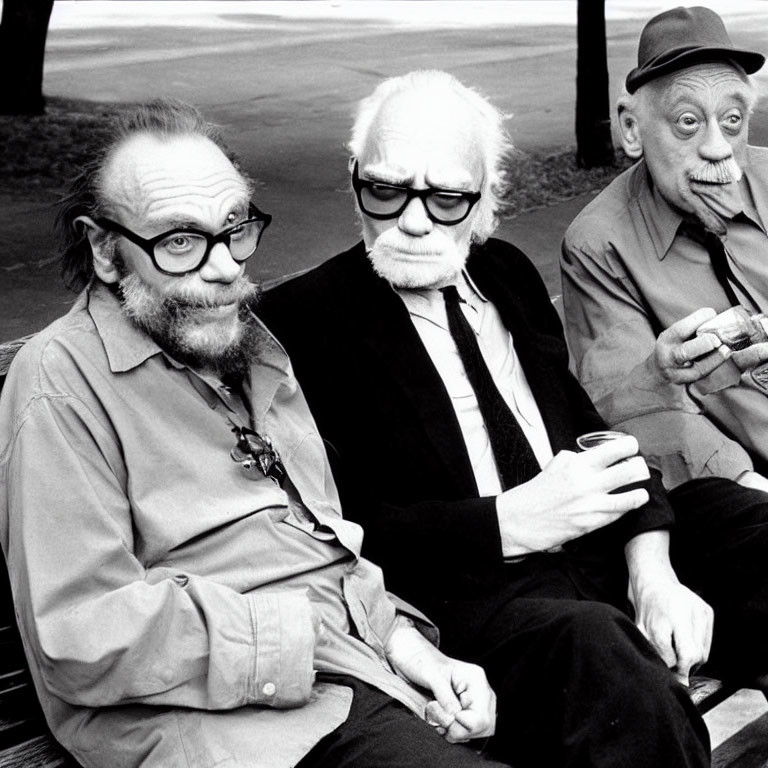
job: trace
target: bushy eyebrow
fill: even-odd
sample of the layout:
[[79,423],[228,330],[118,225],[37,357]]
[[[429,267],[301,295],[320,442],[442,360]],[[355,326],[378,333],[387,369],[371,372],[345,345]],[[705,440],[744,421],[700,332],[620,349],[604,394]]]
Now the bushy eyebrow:
[[[362,180],[405,188],[409,186],[412,182],[412,178],[403,174],[397,176],[397,172],[390,173],[383,169],[377,168],[373,168],[364,172],[360,171],[360,176]],[[437,182],[427,179],[428,188],[439,190],[452,191],[474,191],[471,180],[457,182],[455,183],[443,183]]]
[[[689,104],[695,107],[703,108],[710,102],[710,94],[702,91],[701,77],[685,76],[679,79],[664,91],[660,103],[664,109],[673,109],[683,104]],[[750,106],[750,93],[749,86],[741,82],[734,82],[726,73],[721,77],[714,76],[708,81],[707,86],[710,90],[718,89],[718,101],[731,101],[744,110],[748,110]],[[730,81],[724,84],[722,80]]]
[[449,191],[476,191],[470,179],[463,181],[448,183],[434,182],[427,178],[427,183],[432,187],[438,189],[443,189]]
[[[208,228],[198,220],[186,218],[170,218],[162,216],[147,219],[146,226],[159,231],[157,232],[165,232],[178,229],[194,229],[208,232]],[[247,200],[234,205],[229,209],[228,213],[234,213],[242,219],[247,218],[250,202]],[[225,229],[229,226],[234,226],[237,222],[230,224],[225,222],[219,229],[219,231]]]
[[201,229],[200,223],[192,219],[171,218],[158,217],[156,218],[147,220],[146,225],[147,227],[164,231],[168,231],[174,229]]
[[381,166],[374,166],[364,170],[360,168],[359,173],[361,179],[368,181],[396,186],[407,186],[413,179],[403,172],[394,171],[390,171]]

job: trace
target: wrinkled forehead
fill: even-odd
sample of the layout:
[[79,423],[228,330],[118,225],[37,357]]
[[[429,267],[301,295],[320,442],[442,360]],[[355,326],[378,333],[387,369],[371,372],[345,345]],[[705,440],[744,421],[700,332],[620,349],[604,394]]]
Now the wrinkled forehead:
[[468,104],[457,96],[436,95],[420,92],[396,94],[383,103],[374,120],[359,159],[361,166],[390,167],[408,177],[425,172],[433,176],[464,177],[469,182],[480,183],[484,177],[485,151],[479,122],[480,118]]
[[753,102],[753,90],[748,78],[739,66],[726,62],[713,62],[693,66],[668,75],[649,84],[651,93],[655,98],[656,103],[661,106],[670,106],[682,101],[707,103],[730,100],[749,105]]
[[131,221],[164,220],[199,220],[206,217],[213,218],[242,202],[247,206],[249,191],[247,182],[221,150],[209,139],[198,136],[157,137],[147,134],[140,134],[129,139],[115,151],[106,166],[104,174],[104,191],[111,207]]

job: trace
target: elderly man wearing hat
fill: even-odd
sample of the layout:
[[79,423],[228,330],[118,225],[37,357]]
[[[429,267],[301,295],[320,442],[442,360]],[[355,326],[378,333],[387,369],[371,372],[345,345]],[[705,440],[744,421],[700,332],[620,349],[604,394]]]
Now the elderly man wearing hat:
[[764,336],[761,325],[747,322],[739,309],[712,323],[712,317],[741,304],[752,314],[768,310],[768,149],[748,146],[748,124],[757,96],[749,75],[761,68],[765,56],[733,45],[720,17],[710,9],[678,7],[653,17],[641,32],[637,67],[630,72],[617,110],[624,152],[640,161],[624,173],[585,208],[567,230],[563,244],[562,273],[568,339],[580,379],[608,423],[637,435],[644,453],[662,469],[667,488],[674,488],[693,478],[719,476],[768,491],[768,399],[754,365],[768,358],[768,344],[722,344],[719,335],[696,331],[726,325],[724,337],[741,322],[754,341]]
[[[757,95],[749,76],[764,64],[764,55],[734,46],[720,17],[710,9],[677,7],[653,17],[641,32],[637,67],[630,72],[617,110],[624,151],[637,161],[589,204],[568,228],[563,242],[562,271],[567,336],[578,376],[608,424],[636,436],[649,465],[660,470],[677,514],[677,528],[671,532],[672,556],[682,580],[691,583],[688,570],[695,567],[710,575],[703,591],[718,617],[712,653],[727,672],[734,658],[741,662],[741,674],[768,672],[768,597],[761,573],[768,553],[766,506],[768,483],[768,395],[762,375],[768,364],[768,338],[759,313],[768,312],[768,150],[748,145],[748,123]],[[674,661],[678,637],[698,638],[704,659],[708,633],[695,629],[701,605],[670,604],[661,591],[644,627],[664,656]],[[670,534],[658,534],[656,562],[666,562]],[[735,602],[747,607],[739,616]]]

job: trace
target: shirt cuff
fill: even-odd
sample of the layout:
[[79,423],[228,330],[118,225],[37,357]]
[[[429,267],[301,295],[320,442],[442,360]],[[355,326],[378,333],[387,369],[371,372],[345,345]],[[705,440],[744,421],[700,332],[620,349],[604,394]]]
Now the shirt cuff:
[[298,707],[308,702],[314,681],[314,658],[316,634],[311,603],[304,591],[282,591],[269,593],[257,593],[250,596],[252,628],[255,650],[253,658],[254,668],[249,678],[248,703],[280,708]]

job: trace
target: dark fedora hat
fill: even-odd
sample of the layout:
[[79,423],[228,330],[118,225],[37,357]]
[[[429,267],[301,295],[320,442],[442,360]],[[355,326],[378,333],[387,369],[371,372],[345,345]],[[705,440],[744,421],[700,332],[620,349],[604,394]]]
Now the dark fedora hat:
[[632,94],[642,85],[656,78],[700,63],[716,61],[732,61],[740,65],[747,74],[752,74],[762,67],[766,57],[759,53],[734,47],[719,15],[710,9],[703,7],[677,7],[659,14],[648,21],[641,34],[638,49],[638,66],[630,72],[626,79],[626,90]]

